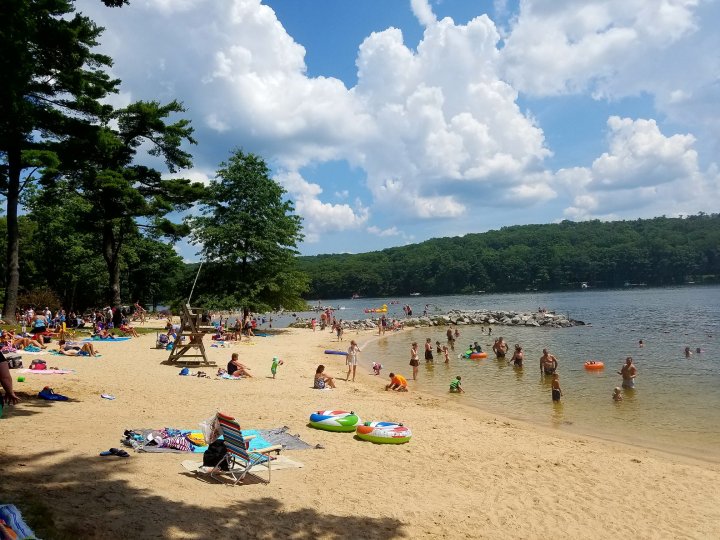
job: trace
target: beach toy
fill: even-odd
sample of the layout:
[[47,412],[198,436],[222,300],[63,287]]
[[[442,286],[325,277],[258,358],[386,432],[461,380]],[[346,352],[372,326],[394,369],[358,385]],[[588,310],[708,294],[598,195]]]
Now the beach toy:
[[324,353],[327,354],[331,354],[347,356],[347,351],[328,350],[325,350]]
[[25,382],[25,380],[26,380],[24,376],[18,376],[17,381],[20,382]]
[[353,412],[341,411],[319,411],[310,415],[310,426],[322,430],[342,432],[353,432],[361,422],[360,418]]
[[468,357],[470,359],[483,359],[488,357],[486,356],[488,356],[486,352],[479,352],[481,353],[476,352],[475,353],[471,353]]
[[590,370],[599,370],[604,369],[604,363],[600,361],[586,361],[584,364],[585,369]]
[[357,437],[364,440],[379,444],[402,444],[410,441],[412,434],[410,429],[402,424],[391,422],[367,422],[363,425],[358,426],[356,433]]

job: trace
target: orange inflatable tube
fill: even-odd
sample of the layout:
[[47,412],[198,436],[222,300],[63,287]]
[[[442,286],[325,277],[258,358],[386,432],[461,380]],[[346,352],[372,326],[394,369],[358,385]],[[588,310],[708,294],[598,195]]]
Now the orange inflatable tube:
[[478,352],[475,353],[471,353],[469,356],[470,359],[480,359],[487,358],[488,354],[485,352],[476,353]]
[[586,361],[584,364],[585,369],[590,370],[599,370],[604,369],[604,363],[601,361],[596,361],[592,360],[590,361]]

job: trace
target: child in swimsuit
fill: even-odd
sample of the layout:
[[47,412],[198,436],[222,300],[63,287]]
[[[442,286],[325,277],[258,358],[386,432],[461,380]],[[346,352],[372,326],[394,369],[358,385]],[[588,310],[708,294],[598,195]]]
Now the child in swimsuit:
[[615,401],[622,401],[623,397],[622,392],[620,387],[616,387],[613,392],[612,399]]
[[458,375],[450,384],[450,389],[448,390],[452,393],[464,393],[464,391],[461,387],[461,376]]
[[555,373],[552,380],[552,400],[555,402],[559,402],[562,395],[562,393],[559,382],[559,374]]

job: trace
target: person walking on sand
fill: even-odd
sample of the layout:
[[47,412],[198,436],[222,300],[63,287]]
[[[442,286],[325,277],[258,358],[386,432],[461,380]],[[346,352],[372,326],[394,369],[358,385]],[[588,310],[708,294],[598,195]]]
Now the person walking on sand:
[[540,368],[541,374],[549,375],[553,375],[556,371],[558,366],[558,362],[555,356],[549,353],[547,349],[543,349],[543,354],[540,360]]
[[622,367],[618,373],[623,377],[622,387],[628,389],[633,389],[635,386],[635,378],[637,375],[637,370],[633,363],[632,357],[627,357],[625,363]]
[[419,363],[418,344],[417,342],[413,342],[411,346],[410,355],[411,356],[410,361],[410,366],[412,366],[413,380],[417,380],[417,376]]
[[355,340],[351,340],[350,345],[346,358],[346,364],[348,368],[346,378],[346,382],[349,380],[350,374],[352,370],[352,381],[355,382],[356,369],[358,361],[358,353],[362,351],[357,344]]

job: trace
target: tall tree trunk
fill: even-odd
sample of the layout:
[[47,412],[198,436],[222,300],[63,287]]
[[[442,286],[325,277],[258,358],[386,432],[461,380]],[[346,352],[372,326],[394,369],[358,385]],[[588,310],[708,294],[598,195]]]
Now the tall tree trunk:
[[20,187],[21,159],[21,150],[19,145],[10,149],[8,153],[8,187],[6,196],[7,202],[7,249],[6,284],[3,313],[3,320],[15,322],[19,282],[19,240],[18,217],[18,207]]
[[105,222],[103,226],[103,256],[107,264],[109,275],[109,280],[108,299],[112,307],[121,305],[120,284],[120,276],[119,255],[120,241],[115,245],[115,237],[112,224],[111,222]]

